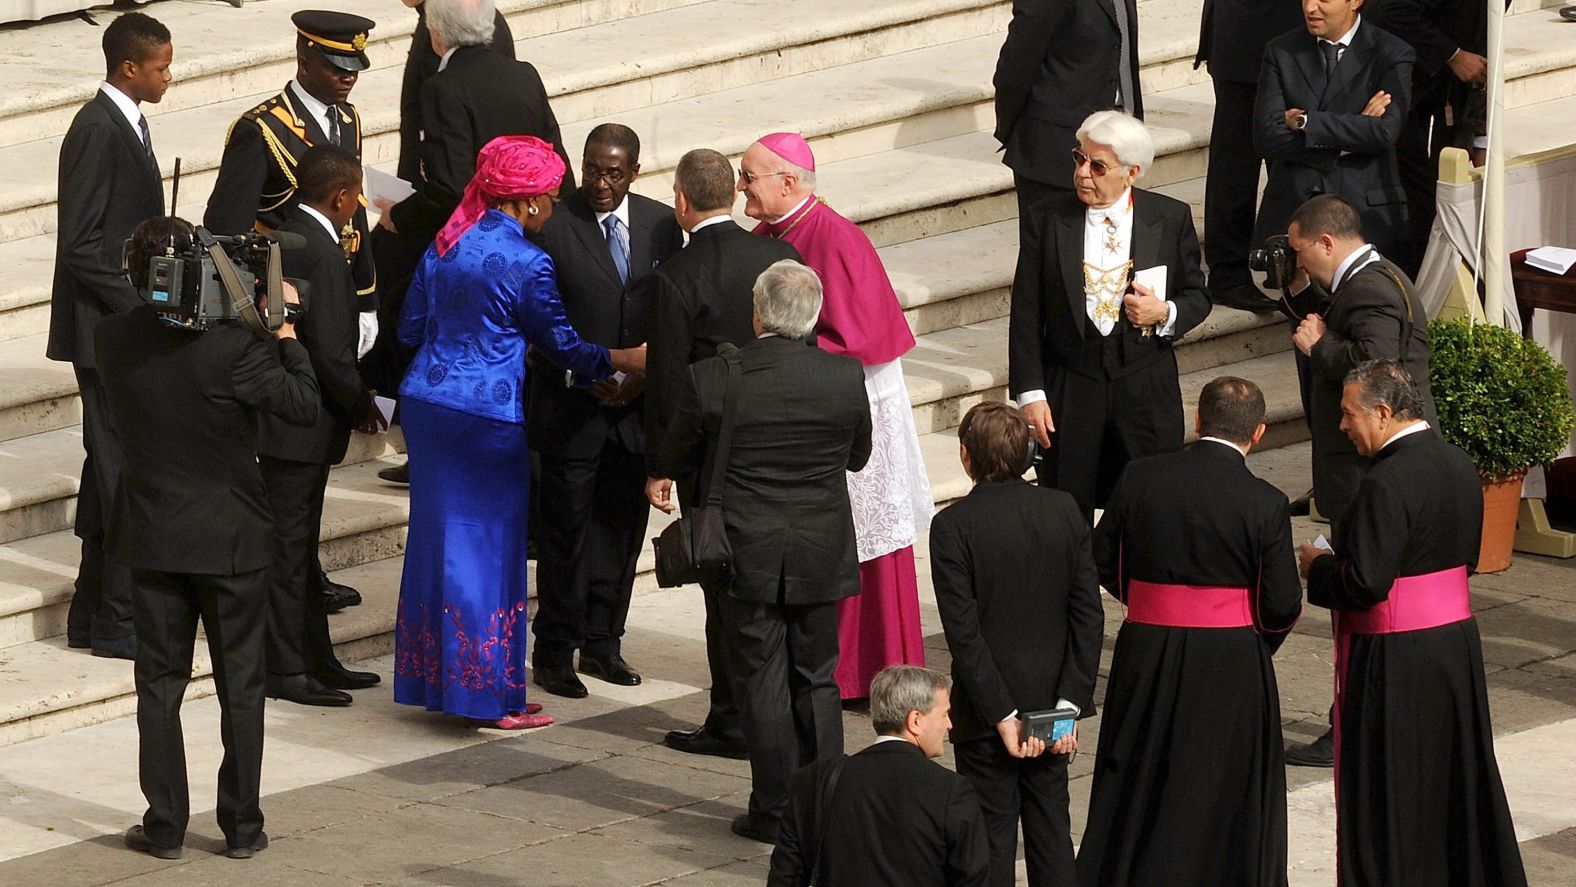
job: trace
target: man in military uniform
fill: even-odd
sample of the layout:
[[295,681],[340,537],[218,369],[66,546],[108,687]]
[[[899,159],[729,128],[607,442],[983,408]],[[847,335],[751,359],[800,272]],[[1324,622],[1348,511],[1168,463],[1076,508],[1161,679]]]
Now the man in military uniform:
[[[291,16],[297,31],[297,75],[280,93],[243,114],[229,130],[216,183],[203,219],[204,226],[216,234],[234,234],[253,229],[271,231],[283,223],[298,205],[296,171],[301,157],[314,145],[334,144],[360,158],[362,134],[360,116],[348,99],[361,71],[371,67],[364,50],[374,21],[360,16],[331,11],[306,10]],[[342,232],[341,241],[351,265],[359,300],[358,360],[370,350],[378,334],[376,277],[370,249],[361,248],[367,243],[367,215],[364,205]],[[320,570],[328,611],[333,612],[362,601],[357,590],[333,582]]]

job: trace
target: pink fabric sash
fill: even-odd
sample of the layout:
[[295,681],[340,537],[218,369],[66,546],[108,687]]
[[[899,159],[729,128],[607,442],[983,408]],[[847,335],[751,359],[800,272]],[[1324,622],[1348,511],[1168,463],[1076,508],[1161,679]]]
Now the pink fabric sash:
[[1126,622],[1183,628],[1233,628],[1254,626],[1249,589],[1241,587],[1219,587],[1161,584],[1131,579],[1128,585]]

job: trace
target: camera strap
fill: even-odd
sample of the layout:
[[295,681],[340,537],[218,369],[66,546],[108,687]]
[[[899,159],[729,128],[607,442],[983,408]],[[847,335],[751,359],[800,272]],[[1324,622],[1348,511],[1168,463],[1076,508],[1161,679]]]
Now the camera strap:
[[[277,326],[270,327],[269,321],[259,313],[249,287],[243,283],[235,267],[221,245],[215,242],[205,247],[213,261],[214,269],[234,312],[250,330],[265,340],[271,339]],[[281,282],[278,244],[271,242],[266,285],[270,305],[282,305]],[[278,316],[283,317],[283,309]]]

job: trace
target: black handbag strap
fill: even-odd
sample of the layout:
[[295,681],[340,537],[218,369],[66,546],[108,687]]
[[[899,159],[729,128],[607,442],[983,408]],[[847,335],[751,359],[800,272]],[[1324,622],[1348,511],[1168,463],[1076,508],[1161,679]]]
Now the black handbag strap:
[[826,836],[831,808],[840,775],[848,756],[843,755],[833,762],[821,781],[817,798],[816,825],[817,832],[808,883],[809,887],[818,887],[821,864],[822,852]]
[[708,477],[705,501],[708,508],[721,506],[724,478],[728,464],[739,395],[742,384],[742,364],[738,348],[730,343],[724,343],[719,346],[717,354],[727,363],[726,386],[719,433],[716,447],[711,456],[711,469]]

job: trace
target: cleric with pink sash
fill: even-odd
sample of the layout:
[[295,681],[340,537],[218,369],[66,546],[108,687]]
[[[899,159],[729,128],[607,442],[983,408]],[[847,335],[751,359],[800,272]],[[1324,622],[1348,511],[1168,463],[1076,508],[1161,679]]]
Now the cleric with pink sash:
[[847,475],[860,563],[861,594],[839,602],[840,657],[836,678],[843,699],[867,697],[870,681],[881,668],[900,663],[923,665],[924,657],[913,546],[918,534],[927,530],[934,506],[899,358],[916,344],[896,295],[873,245],[859,228],[815,195],[815,160],[805,140],[795,133],[772,133],[752,145],[741,159],[739,188],[746,196],[745,214],[760,221],[753,233],[790,242],[823,280],[824,300],[815,335],[820,348],[855,357],[863,364],[874,430],[872,456],[865,470]]
[[1478,558],[1482,517],[1481,480],[1467,455],[1431,431],[1408,373],[1392,361],[1371,361],[1348,374],[1342,397],[1342,429],[1375,464],[1360,484],[1350,516],[1330,553],[1304,544],[1300,554],[1311,604],[1331,609],[1336,631],[1335,741],[1338,887],[1423,884],[1451,887],[1523,887],[1527,884],[1496,761],[1478,626],[1471,612],[1468,577]]

